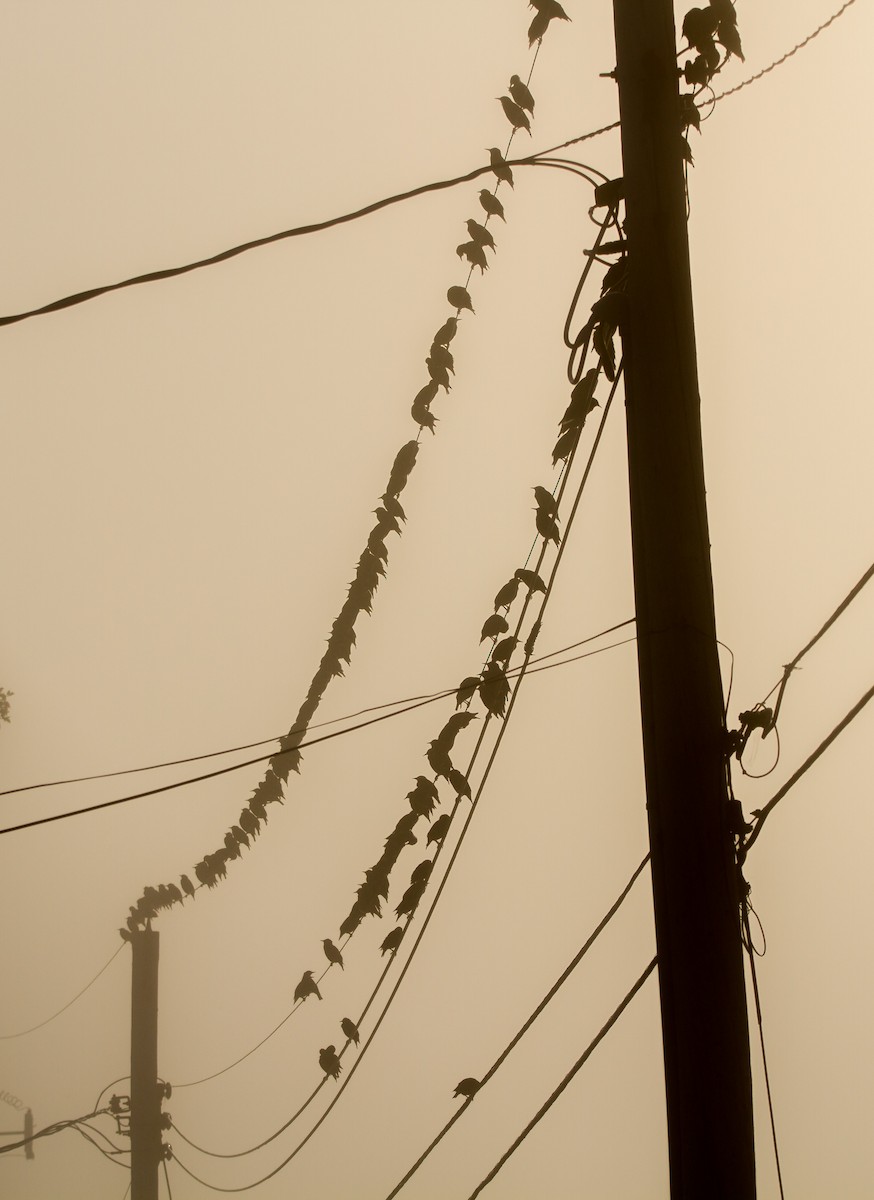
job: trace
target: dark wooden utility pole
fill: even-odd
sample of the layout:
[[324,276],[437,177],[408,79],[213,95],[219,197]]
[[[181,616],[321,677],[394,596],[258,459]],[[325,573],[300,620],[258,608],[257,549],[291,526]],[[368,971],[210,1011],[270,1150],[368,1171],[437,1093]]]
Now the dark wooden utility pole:
[[148,928],[132,932],[131,1061],[131,1200],[157,1200],[159,1166],[162,1159],[161,1116],[161,1098],[157,1076],[157,1033],[159,933]]
[[686,217],[675,28],[671,0],[613,0],[625,187],[629,271],[628,302],[623,331],[633,553],[643,737],[663,1033],[672,1200],[750,1200],[756,1195],[749,1043],[736,877],[724,772],[723,703],[717,649],[706,506]]

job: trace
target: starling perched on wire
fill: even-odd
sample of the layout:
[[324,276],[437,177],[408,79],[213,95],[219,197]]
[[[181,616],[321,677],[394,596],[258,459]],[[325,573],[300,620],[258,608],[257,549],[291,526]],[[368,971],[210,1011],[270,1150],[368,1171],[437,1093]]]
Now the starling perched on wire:
[[525,111],[513,100],[508,96],[502,96],[497,98],[501,103],[505,115],[515,130],[523,128],[531,134],[530,123]]
[[442,842],[448,829],[450,822],[450,815],[446,813],[437,818],[432,825],[429,831],[427,839],[427,844],[438,842]]
[[401,926],[398,926],[391,931],[383,941],[380,948],[382,956],[386,953],[392,952],[397,949],[403,936],[404,930]]
[[482,245],[473,241],[460,244],[456,249],[457,256],[468,259],[472,266],[478,266],[483,273],[490,268]]
[[452,306],[459,310],[466,309],[474,313],[470,295],[466,288],[461,286],[453,286],[448,289],[447,294],[447,299]]
[[324,939],[323,944],[324,952],[329,962],[338,965],[344,970],[344,965],[342,953],[334,944],[331,939]]
[[294,992],[294,1001],[303,1001],[310,995],[315,994],[321,1001],[322,997],[313,976],[312,971],[305,971],[301,979]]
[[506,222],[503,205],[494,194],[486,189],[482,189],[479,193],[479,198],[481,206],[488,215],[497,217]]
[[357,1046],[360,1040],[358,1027],[350,1018],[343,1018],[341,1021],[341,1029],[344,1035]]
[[491,234],[486,227],[472,219],[468,219],[466,223],[469,234],[472,240],[477,244],[494,250],[496,248],[494,240]]
[[342,1067],[333,1044],[327,1047],[319,1050],[319,1064],[326,1075],[331,1075],[335,1080],[339,1077]]
[[509,89],[512,99],[523,109],[533,114],[535,103],[531,93],[526,84],[523,83],[518,75],[512,75],[510,80]]
[[457,318],[450,317],[435,335],[433,340],[435,345],[448,346],[457,333]]
[[499,180],[506,182],[512,187],[514,186],[512,170],[507,164],[503,156],[497,147],[493,147],[488,150],[490,157],[490,164],[493,172]]
[[454,1092],[454,1097],[462,1096],[469,1099],[478,1091],[481,1085],[479,1081],[471,1077],[467,1077],[459,1082]]

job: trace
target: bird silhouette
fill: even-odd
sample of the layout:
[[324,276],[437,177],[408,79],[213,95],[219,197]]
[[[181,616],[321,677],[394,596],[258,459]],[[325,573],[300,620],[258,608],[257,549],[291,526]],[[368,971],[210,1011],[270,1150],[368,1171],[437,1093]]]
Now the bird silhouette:
[[499,716],[503,715],[509,695],[510,688],[505,673],[497,664],[489,662],[484,669],[479,687],[480,696],[484,705],[492,715]]
[[479,1081],[472,1077],[468,1077],[461,1080],[456,1087],[453,1095],[456,1097],[462,1096],[469,1099],[478,1091],[481,1085]]
[[495,242],[489,230],[483,225],[472,219],[468,219],[466,223],[467,228],[472,241],[484,247],[495,249]]
[[453,286],[448,289],[447,294],[447,298],[450,304],[458,310],[468,310],[474,313],[470,295],[466,288],[461,286]]
[[498,179],[509,184],[509,186],[514,187],[512,170],[507,164],[503,156],[497,147],[488,148],[491,169]]
[[531,135],[530,123],[527,115],[520,105],[508,96],[502,96],[497,98],[501,104],[505,115],[515,130],[523,128]]
[[342,953],[334,944],[331,939],[323,939],[323,945],[324,953],[329,962],[337,965],[344,969],[344,963]]
[[471,791],[469,783],[466,776],[459,770],[454,768],[449,773],[448,780],[450,785],[459,796],[463,795],[469,799],[471,798]]
[[[476,714],[468,712],[453,714],[447,721],[436,739],[438,745],[448,752],[452,750],[456,736],[473,721],[477,719]],[[435,787],[434,792],[435,800],[437,793]]]
[[532,570],[524,568],[519,568],[515,573],[515,578],[525,585],[531,591],[545,593],[546,587],[542,579],[538,573]]
[[453,768],[451,759],[447,751],[441,746],[437,740],[432,740],[429,746],[426,756],[431,767],[438,776],[448,777],[449,773]]
[[474,266],[478,266],[483,273],[490,268],[482,245],[473,241],[461,244],[455,249],[458,257],[467,259]]
[[421,775],[416,777],[416,786],[407,795],[412,810],[417,816],[428,817],[435,807],[438,797],[438,791],[434,783],[426,777]]
[[332,1076],[335,1080],[339,1077],[342,1067],[333,1044],[327,1047],[319,1050],[319,1064],[326,1075]]
[[315,995],[321,1000],[321,994],[313,977],[312,971],[305,971],[301,979],[294,992],[294,1002],[303,1001],[310,995]]
[[470,676],[465,678],[461,683],[456,692],[456,708],[470,701],[475,693],[479,684],[479,677]]
[[403,936],[404,930],[401,926],[398,926],[391,931],[383,941],[380,948],[383,956],[387,953],[395,951],[399,945]]
[[430,348],[430,356],[431,360],[442,365],[449,372],[454,373],[454,357],[447,347],[435,339]]
[[494,605],[496,610],[501,608],[508,607],[515,601],[518,591],[518,581],[515,577],[510,580],[500,589],[495,598]]
[[506,632],[509,627],[508,623],[504,617],[498,613],[493,613],[485,622],[481,631],[481,642],[490,638],[496,637]]
[[433,859],[424,859],[414,868],[411,874],[411,883],[418,883],[427,881],[433,869]]
[[457,332],[458,319],[450,316],[436,333],[433,340],[436,345],[448,346],[455,336]]
[[194,888],[189,877],[186,875],[182,875],[180,881],[182,891],[187,895],[193,897],[195,892]]
[[537,506],[551,516],[557,517],[558,513],[558,506],[557,501],[553,495],[545,488],[541,486],[535,486],[533,489]]
[[535,103],[532,95],[526,84],[523,83],[518,75],[512,75],[510,80],[509,89],[511,97],[521,108],[533,114]]
[[530,7],[534,7],[537,11],[528,31],[530,47],[543,36],[547,30],[550,23],[553,19],[571,20],[557,0],[530,0]]
[[346,1038],[351,1041],[357,1046],[360,1039],[359,1031],[355,1023],[350,1018],[343,1018],[341,1021],[341,1029]]
[[507,636],[497,643],[492,652],[491,659],[495,662],[505,665],[515,650],[518,639],[514,636]]
[[506,222],[503,205],[494,194],[486,189],[479,191],[479,197],[480,203],[486,213],[490,216],[495,216]]
[[438,843],[442,841],[448,829],[451,819],[449,814],[443,814],[435,820],[429,831],[427,839],[427,844]]
[[451,388],[448,371],[445,365],[441,361],[436,361],[432,356],[426,357],[426,365],[432,381],[443,387],[448,392]]
[[558,526],[556,520],[542,509],[537,509],[535,520],[537,531],[547,542],[553,541],[557,544],[561,541]]

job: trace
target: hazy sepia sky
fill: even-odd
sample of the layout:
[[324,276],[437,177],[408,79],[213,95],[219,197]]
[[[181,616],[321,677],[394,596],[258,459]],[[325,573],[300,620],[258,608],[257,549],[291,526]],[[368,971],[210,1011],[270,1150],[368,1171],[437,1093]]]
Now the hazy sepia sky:
[[[12,724],[0,728],[4,788],[203,753],[286,731],[318,663],[398,448],[416,433],[409,412],[450,285],[465,281],[454,250],[478,209],[478,181],[204,270],[0,330],[4,491],[1,685],[13,690]],[[509,131],[496,98],[531,65],[523,0],[401,4],[10,2],[3,4],[0,315],[355,208],[386,195],[475,168]],[[874,43],[871,8],[861,2],[789,62],[720,105],[693,140],[690,233],[719,637],[736,655],[730,717],[759,700],[872,560],[872,409],[869,392],[872,161],[866,48]],[[292,1164],[253,1195],[381,1200],[454,1110],[456,1082],[483,1074],[609,906],[647,849],[635,654],[632,645],[527,680],[487,789],[419,953],[366,1059],[330,1117]],[[552,484],[551,451],[568,397],[560,330],[592,233],[589,189],[561,171],[518,169],[495,254],[453,345],[457,374],[403,498],[408,519],[347,672],[327,693],[322,718],[457,683],[480,668],[479,631],[499,587],[525,559],[534,533],[531,487]],[[244,1053],[287,1014],[302,970],[315,969],[397,817],[451,700],[312,749],[264,834],[219,888],[161,917],[160,1074],[176,1085],[213,1073]],[[769,944],[759,975],[786,1192],[796,1200],[871,1196],[871,794],[866,711],[773,813],[746,870]],[[28,1027],[57,1011],[108,959],[142,886],[175,879],[216,846],[262,774],[260,768],[0,839],[3,969],[0,1034]],[[652,978],[575,1081],[486,1192],[496,1200],[590,1196],[663,1200],[668,1190],[657,982]],[[648,876],[642,878],[597,947],[403,1194],[414,1200],[467,1197],[566,1072],[655,950]],[[363,924],[338,970],[260,1052],[215,1081],[176,1092],[167,1107],[193,1141],[226,1153],[260,1142],[288,1118],[319,1080],[318,1053],[365,1001],[392,916]],[[37,1126],[90,1111],[100,1089],[128,1071],[130,956],[126,948],[84,998],[39,1032],[0,1043],[0,1088],[32,1106]],[[537,647],[544,653],[633,616],[623,414],[615,405]],[[760,807],[871,684],[874,593],[862,595],[790,681],[781,716],[782,761],[766,781],[735,780],[746,811]],[[566,2],[572,21],[549,28],[532,79],[537,121],[513,148],[545,148],[617,119],[611,9]],[[122,1200],[127,1176],[70,1131],[37,1143],[35,1161],[0,1156],[0,1192],[17,1200]],[[837,0],[737,6],[747,63],[730,63],[720,83],[729,88],[777,58],[832,14]],[[198,772],[178,769],[2,798],[3,827]],[[298,1123],[259,1154],[225,1163],[168,1138],[196,1175],[230,1188],[272,1171],[310,1126]],[[778,1195],[753,1030],[761,1200]],[[577,146],[577,157],[612,176],[621,169],[618,131]],[[211,1195],[170,1164],[174,1200]],[[394,908],[423,844],[404,859],[386,911]],[[20,1118],[0,1101],[4,1130]],[[765,771],[772,744],[749,762]]]

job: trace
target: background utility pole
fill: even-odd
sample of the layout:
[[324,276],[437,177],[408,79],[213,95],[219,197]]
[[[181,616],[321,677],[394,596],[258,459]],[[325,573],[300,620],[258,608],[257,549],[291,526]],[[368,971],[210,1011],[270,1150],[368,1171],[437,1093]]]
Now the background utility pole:
[[131,1081],[131,1200],[158,1200],[158,1168],[162,1158],[161,1131],[161,1099],[157,1077],[157,1034],[159,933],[148,928],[132,932]]
[[749,1043],[735,870],[724,775],[723,703],[717,652],[706,508],[681,146],[676,39],[671,0],[613,0],[629,253],[629,299],[623,330],[634,573],[643,736],[663,1032],[672,1200],[748,1200],[756,1195]]

